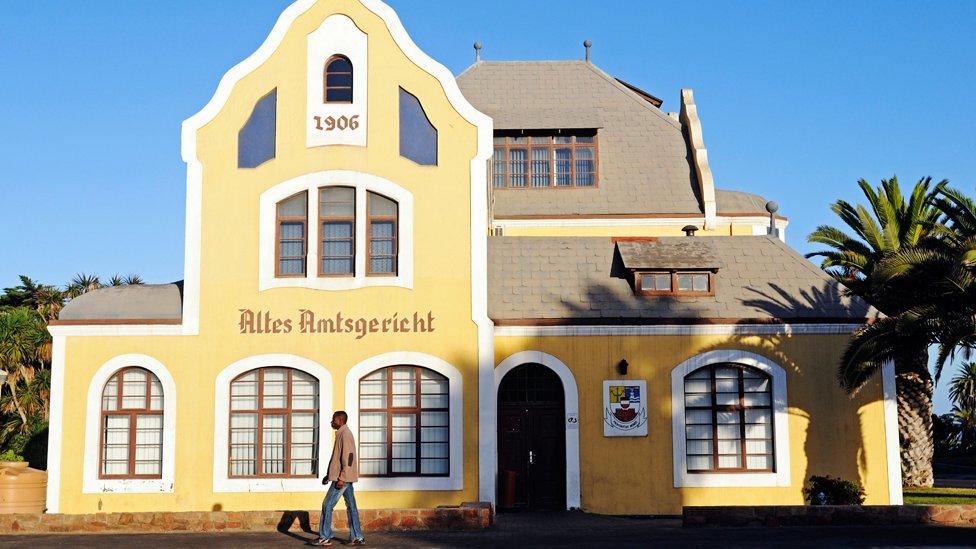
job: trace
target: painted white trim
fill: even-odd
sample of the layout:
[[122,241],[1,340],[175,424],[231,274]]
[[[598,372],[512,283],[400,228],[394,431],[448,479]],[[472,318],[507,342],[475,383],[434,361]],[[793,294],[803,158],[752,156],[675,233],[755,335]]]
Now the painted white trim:
[[51,384],[50,393],[49,430],[47,464],[46,513],[59,513],[60,480],[62,465],[62,438],[64,406],[65,345],[65,336],[52,334]]
[[903,505],[903,486],[901,464],[897,403],[897,390],[895,372],[895,366],[893,361],[886,361],[882,368],[883,407],[884,413],[884,425],[886,449],[886,464],[890,505]]
[[[740,350],[714,350],[694,356],[677,365],[671,373],[672,454],[674,487],[747,487],[790,486],[791,480],[788,414],[787,409],[787,373],[782,367],[762,355]],[[770,376],[773,383],[772,389],[774,432],[775,473],[687,473],[686,461],[684,382],[685,377],[698,369],[712,364],[732,362],[752,367]]]
[[[368,107],[367,103],[368,67],[368,36],[345,14],[335,14],[326,18],[318,28],[307,36],[307,77],[306,147],[333,145],[367,146]],[[349,59],[353,67],[353,101],[349,103],[323,103],[325,85],[323,75],[325,64],[333,55],[342,55]],[[323,119],[330,116],[336,119],[357,116],[358,126],[354,129],[347,127],[338,131],[326,131],[317,128],[314,119],[317,115]]]
[[356,491],[412,491],[463,490],[464,463],[463,458],[463,420],[464,416],[463,403],[463,377],[457,368],[440,358],[429,354],[405,351],[380,354],[366,359],[355,365],[348,373],[345,380],[345,410],[348,415],[348,426],[359,440],[359,382],[362,378],[379,369],[397,365],[414,365],[430,369],[446,377],[449,383],[450,459],[450,476],[432,478],[416,477],[381,478],[371,477],[361,477],[356,484]]
[[324,473],[323,460],[331,456],[329,431],[323,428],[323,416],[331,417],[333,385],[331,373],[321,365],[307,358],[288,354],[266,354],[247,357],[230,364],[219,373],[215,381],[215,395],[213,473],[213,492],[218,493],[261,492],[319,492],[323,490],[320,478],[276,478],[228,478],[228,456],[230,393],[230,383],[238,376],[251,370],[266,367],[283,367],[297,369],[315,377],[319,383],[319,433],[318,452],[319,462],[317,470],[320,475]]
[[[493,219],[491,225],[493,229],[501,228],[503,233],[508,229],[547,228],[575,229],[582,228],[614,228],[618,227],[637,228],[655,228],[680,226],[689,225],[704,226],[707,218],[702,217],[686,217],[664,218],[653,217],[643,218],[593,218],[553,219]],[[719,216],[715,218],[716,228],[730,225],[750,227],[752,236],[759,236],[766,235],[770,220],[765,216]],[[774,222],[779,230],[780,240],[784,242],[788,220],[778,219]]]
[[[176,422],[177,399],[174,379],[164,365],[156,359],[142,354],[125,354],[114,357],[103,364],[92,377],[87,392],[82,493],[172,493],[174,489],[175,474]],[[99,447],[101,435],[101,403],[103,390],[109,379],[119,370],[126,367],[141,367],[151,372],[159,379],[163,393],[162,467],[160,479],[100,479],[98,474],[99,470]]]
[[[703,225],[705,217],[686,217],[664,218],[658,217],[636,218],[588,218],[583,216],[578,218],[566,219],[492,219],[492,227],[513,228],[550,227],[555,228],[602,227],[662,227],[680,225]],[[715,219],[719,225],[745,225],[760,226],[764,229],[760,234],[765,235],[769,222],[768,217],[762,216],[719,216]],[[784,229],[788,224],[788,220],[776,219],[777,228]]]
[[[274,288],[297,287],[324,290],[345,290],[373,286],[391,286],[412,289],[414,268],[414,216],[413,195],[407,190],[393,182],[374,175],[355,171],[333,170],[303,175],[280,183],[260,194],[259,213],[259,292]],[[343,186],[356,188],[356,274],[352,277],[318,277],[319,250],[318,189],[329,186]],[[308,215],[306,276],[276,278],[275,271],[276,206],[278,202],[302,191],[308,192]],[[367,192],[375,192],[398,202],[398,275],[389,277],[366,276],[367,226]]]
[[715,189],[712,172],[709,164],[707,151],[703,141],[702,132],[702,126],[694,100],[692,89],[682,89],[680,106],[679,119],[685,131],[686,139],[697,177],[701,204],[705,217],[704,229],[714,229],[716,225],[716,208]]
[[[493,325],[487,314],[487,239],[488,235],[487,174],[486,164],[492,153],[493,121],[477,110],[465,99],[451,71],[424,53],[410,38],[393,9],[379,0],[360,0],[365,7],[382,18],[396,43],[410,60],[437,79],[452,105],[459,115],[478,128],[478,152],[470,161],[472,318],[478,328],[479,384],[479,497],[480,501],[495,502],[495,392],[492,386],[493,366]],[[200,112],[185,121],[182,128],[182,156],[187,165],[187,208],[183,323],[185,334],[197,334],[199,325],[199,283],[201,243],[201,208],[202,164],[197,155],[197,131],[216,117],[228,100],[234,87],[242,78],[262,65],[278,47],[293,21],[313,6],[316,0],[297,0],[282,13],[268,37],[256,52],[225,74],[212,98]]]
[[197,134],[200,129],[215,118],[225,105],[237,83],[268,60],[280,44],[294,20],[314,5],[317,0],[298,0],[283,11],[272,30],[258,50],[226,73],[221,80],[213,96],[203,109],[182,123],[181,154],[187,166],[186,219],[185,240],[183,314],[183,332],[188,335],[196,335],[199,331],[200,279],[202,214],[202,192],[203,166],[197,155]]
[[185,335],[185,325],[157,325],[150,324],[146,325],[54,325],[48,326],[48,331],[55,337],[79,336],[92,337],[144,336],[176,336]]
[[561,326],[500,326],[494,328],[494,334],[499,337],[510,336],[522,337],[531,336],[642,336],[727,335],[818,335],[849,334],[860,328],[864,324],[763,324],[665,325]]
[[[494,386],[496,394],[505,375],[518,366],[529,363],[542,364],[557,374],[562,382],[565,399],[565,413],[567,417],[571,415],[579,418],[579,397],[577,385],[572,371],[560,360],[554,356],[540,351],[521,351],[513,354],[501,361],[494,371]],[[580,450],[580,429],[566,429],[565,431],[566,459],[566,509],[581,509]],[[493,431],[493,436],[497,438],[497,432]],[[497,416],[497,407],[495,411]]]

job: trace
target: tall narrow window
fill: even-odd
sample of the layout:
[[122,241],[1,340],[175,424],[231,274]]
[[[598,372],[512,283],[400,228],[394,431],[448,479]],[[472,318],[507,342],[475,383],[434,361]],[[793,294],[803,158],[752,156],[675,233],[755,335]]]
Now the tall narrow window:
[[686,376],[684,384],[687,472],[768,472],[774,469],[773,421],[771,385],[770,377],[755,369],[735,364],[718,364],[702,368]]
[[324,103],[352,103],[353,99],[353,66],[351,62],[347,57],[341,55],[337,55],[330,58],[326,63],[324,71]]
[[401,88],[400,92],[399,113],[400,155],[421,165],[432,166],[437,165],[438,159],[438,131],[428,117],[419,99],[412,94]]
[[260,99],[256,104],[250,116],[238,133],[238,168],[255,168],[276,157],[276,106],[277,90],[275,89]]
[[353,276],[355,267],[355,187],[327,187],[320,190],[320,198],[319,211],[322,243],[319,275],[324,276]]
[[110,378],[102,391],[101,404],[101,443],[99,477],[105,479],[135,478],[140,479],[160,479],[162,474],[163,399],[162,387],[159,380],[154,374],[143,368],[132,367],[121,369]]
[[307,208],[308,192],[302,192],[284,200],[277,205],[276,262],[276,275],[280,277],[297,277],[304,276],[306,272]]
[[367,255],[368,275],[397,275],[398,204],[394,201],[381,195],[369,191],[368,196],[368,242],[369,246]]
[[318,472],[318,413],[319,391],[318,381],[311,375],[295,369],[271,367],[254,370],[241,375],[230,383],[230,423],[228,472],[230,477],[315,477]]
[[449,388],[448,378],[432,370],[415,366],[395,366],[378,370],[360,380],[360,467],[362,476],[448,476],[450,467]]

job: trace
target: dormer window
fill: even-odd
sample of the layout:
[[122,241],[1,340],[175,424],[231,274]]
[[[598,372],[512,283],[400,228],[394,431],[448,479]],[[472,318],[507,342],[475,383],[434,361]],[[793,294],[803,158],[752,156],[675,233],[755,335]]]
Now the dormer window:
[[493,187],[497,189],[588,188],[596,187],[598,183],[598,155],[597,134],[595,130],[546,130],[542,131],[512,131],[496,132],[492,168]]
[[714,294],[713,278],[714,274],[710,272],[689,272],[673,271],[664,271],[638,272],[635,276],[635,290],[638,295],[653,296],[710,296]]
[[353,99],[353,66],[351,62],[347,57],[340,55],[336,55],[329,58],[325,65],[324,74],[324,103],[352,103]]

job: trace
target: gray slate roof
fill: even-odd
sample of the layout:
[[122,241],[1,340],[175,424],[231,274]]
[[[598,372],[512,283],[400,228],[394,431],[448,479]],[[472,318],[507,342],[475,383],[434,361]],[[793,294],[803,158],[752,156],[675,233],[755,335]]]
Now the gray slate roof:
[[767,200],[759,195],[745,192],[715,189],[716,201],[716,210],[719,215],[723,214],[736,213],[741,214],[745,213],[767,215],[765,208]]
[[182,316],[182,282],[177,283],[154,285],[132,285],[116,287],[107,287],[89,292],[71,300],[62,310],[59,315],[58,321],[101,320],[128,320],[179,321]]
[[495,129],[599,129],[599,188],[564,191],[523,189],[494,191],[494,217],[525,215],[592,215],[597,214],[702,213],[696,192],[697,184],[690,162],[689,153],[680,124],[632,90],[589,63],[581,61],[476,62],[456,79],[464,95],[476,108],[493,118]]
[[[725,319],[788,320],[849,319],[854,323],[878,314],[860,299],[846,297],[837,283],[778,239],[764,236],[710,237],[667,237],[638,244],[619,242],[621,253],[615,257],[616,244],[607,237],[503,237],[489,237],[488,258],[488,316],[497,321],[567,320],[584,323],[628,319]],[[182,303],[181,283],[103,288],[73,299],[61,312],[59,321],[100,320],[180,320]],[[640,268],[666,262],[669,268],[717,268],[715,297],[636,297],[626,277],[628,268]],[[681,264],[667,258],[670,253],[681,257]]]
[[714,297],[675,297],[671,298],[635,296],[622,266],[614,258],[615,245],[606,237],[492,237],[489,241],[489,316],[496,321],[566,320],[584,323],[625,319],[728,319],[785,320],[850,319],[853,323],[878,314],[860,299],[846,297],[838,284],[780,240],[765,236],[739,236],[735,237],[681,237],[659,238],[667,246],[693,241],[708,241],[723,266],[716,273]]

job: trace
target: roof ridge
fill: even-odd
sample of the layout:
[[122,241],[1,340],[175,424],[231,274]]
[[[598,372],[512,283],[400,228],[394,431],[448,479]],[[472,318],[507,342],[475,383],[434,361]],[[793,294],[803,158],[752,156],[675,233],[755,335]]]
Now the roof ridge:
[[675,120],[669,116],[659,108],[654,106],[634,91],[609,74],[590,62],[583,62],[586,66],[596,74],[606,80],[619,90],[636,101],[644,107],[654,113],[663,120],[675,128],[681,131],[682,127],[680,122]]

